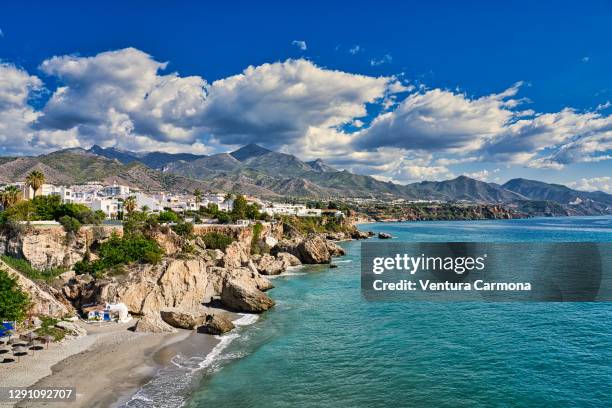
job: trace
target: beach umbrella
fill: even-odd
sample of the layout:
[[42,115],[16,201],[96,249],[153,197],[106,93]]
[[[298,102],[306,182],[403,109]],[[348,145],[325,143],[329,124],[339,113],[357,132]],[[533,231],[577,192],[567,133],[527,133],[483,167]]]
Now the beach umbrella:
[[18,363],[19,361],[19,357],[28,354],[26,349],[20,346],[14,349],[13,354],[15,356],[18,358]]
[[47,335],[43,338],[45,339],[47,350],[49,346],[49,344],[50,342],[54,340],[53,336],[49,335]]
[[10,350],[6,348],[0,348],[0,354],[7,354]]
[[26,334],[26,336],[31,344],[33,344],[34,340],[39,336],[34,332],[30,332]]

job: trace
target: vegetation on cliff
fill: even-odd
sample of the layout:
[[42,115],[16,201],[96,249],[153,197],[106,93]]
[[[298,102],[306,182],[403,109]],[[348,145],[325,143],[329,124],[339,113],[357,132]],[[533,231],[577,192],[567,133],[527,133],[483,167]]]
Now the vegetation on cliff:
[[36,280],[50,281],[52,280],[62,273],[66,272],[66,268],[51,268],[44,270],[40,270],[33,267],[26,259],[16,258],[6,255],[1,255],[0,259],[12,268],[32,280],[38,281]]
[[343,232],[348,233],[352,232],[355,228],[343,218],[333,216],[311,217],[284,216],[280,218],[282,222],[294,228],[301,233],[305,235],[312,233],[323,233],[336,232],[334,233]]
[[0,269],[0,320],[16,321],[20,322],[25,318],[30,306],[30,302],[28,294],[19,289],[16,279],[8,275],[6,271]]
[[203,235],[202,239],[207,249],[214,249],[225,250],[234,240],[233,238],[225,234],[218,232],[210,232]]
[[124,218],[123,231],[123,237],[113,233],[110,239],[100,245],[96,253],[98,259],[92,260],[89,254],[81,261],[75,264],[74,269],[77,274],[88,274],[97,275],[104,271],[117,268],[132,263],[142,263],[155,264],[160,262],[164,253],[161,247],[151,236],[160,229],[157,215],[134,211]]
[[85,259],[79,262],[75,265],[74,269],[77,274],[89,274],[96,275],[103,271],[116,267],[136,262],[154,264],[160,262],[163,256],[163,252],[159,245],[153,240],[140,235],[123,237],[113,235],[110,239],[102,244],[97,253],[98,259],[92,261]]

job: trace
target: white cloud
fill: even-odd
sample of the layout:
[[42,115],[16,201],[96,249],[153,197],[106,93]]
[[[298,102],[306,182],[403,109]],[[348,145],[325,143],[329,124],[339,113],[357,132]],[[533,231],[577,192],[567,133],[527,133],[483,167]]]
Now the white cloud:
[[[213,152],[248,143],[259,143],[308,159],[320,157],[337,167],[400,182],[447,177],[452,174],[451,166],[468,162],[486,161],[558,169],[572,163],[612,160],[612,116],[601,113],[611,105],[606,103],[587,113],[568,109],[542,114],[520,108],[527,100],[517,97],[521,82],[502,92],[476,97],[450,90],[418,88],[394,77],[374,77],[323,68],[303,58],[248,67],[243,72],[209,83],[200,76],[181,77],[178,73],[166,72],[168,65],[137,49],[127,48],[87,57],[61,56],[50,58],[41,64],[41,71],[59,81],[59,85],[41,110],[34,109],[28,101],[44,88],[40,79],[12,65],[0,63],[0,144],[3,154],[40,152],[65,147],[87,147],[94,143],[140,151],[148,150]],[[492,177],[482,171],[471,175],[483,179]],[[368,114],[377,110],[375,118]]]
[[410,95],[400,103],[396,110],[382,114],[373,121],[371,126],[358,139],[358,146],[370,149],[382,146],[393,146],[410,150],[476,150],[488,139],[503,131],[506,125],[518,115],[507,107],[515,104],[515,100],[509,98],[515,95],[518,89],[517,85],[501,93],[490,95],[475,99],[471,99],[462,94],[436,89]]
[[565,183],[570,187],[577,190],[586,191],[601,191],[609,193],[612,193],[612,177],[606,176],[601,177],[589,178],[583,178],[579,180],[571,182]]
[[584,57],[580,60],[584,63],[586,63],[590,61],[590,57],[586,56]]
[[31,127],[40,115],[28,102],[38,92],[44,88],[42,82],[38,77],[30,75],[25,71],[11,64],[0,63],[0,154],[19,154],[30,153],[33,149],[30,143],[34,133]]
[[347,124],[367,114],[366,104],[382,99],[395,79],[390,77],[373,77],[320,68],[309,61],[301,59],[249,67],[241,74],[216,81],[210,87],[206,106],[203,112],[203,120],[208,131],[225,144],[261,143],[277,146],[296,143],[306,137],[311,129],[330,129]]
[[373,66],[377,66],[389,63],[393,62],[392,61],[392,57],[390,54],[386,54],[382,57],[377,59],[371,59],[370,61],[370,65]]
[[294,40],[293,42],[292,40],[292,45],[296,46],[297,47],[301,50],[303,51],[307,50],[307,44],[305,41],[301,40]]
[[471,178],[482,181],[491,181],[491,178],[496,174],[500,172],[500,171],[499,167],[495,169],[490,171],[486,169],[479,171],[469,173],[465,173],[464,175]]
[[[104,145],[131,146],[140,147],[143,136],[160,144],[169,143],[194,143],[200,129],[200,117],[206,97],[206,82],[198,76],[181,77],[174,73],[163,75],[157,73],[168,65],[155,61],[151,56],[132,48],[121,50],[101,53],[93,57],[62,56],[49,59],[42,63],[41,70],[49,75],[57,76],[63,84],[53,94],[44,108],[38,125],[41,130],[70,131],[75,128],[81,145],[96,143]],[[41,131],[38,142],[44,144],[61,142],[61,138],[44,139],[46,135]],[[55,147],[68,147],[65,143]]]
[[348,52],[353,55],[354,55],[362,51],[364,51],[363,50],[360,45],[356,45],[352,47],[351,47]]

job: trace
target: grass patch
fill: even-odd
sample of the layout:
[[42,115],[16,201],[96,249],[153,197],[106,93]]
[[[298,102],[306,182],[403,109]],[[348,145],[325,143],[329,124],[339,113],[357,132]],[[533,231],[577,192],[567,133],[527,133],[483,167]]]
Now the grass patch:
[[53,326],[60,321],[56,319],[48,316],[39,316],[42,322],[41,327],[35,330],[35,333],[42,337],[49,336],[53,337],[54,341],[57,342],[61,341],[65,336],[65,331],[61,329]]
[[12,268],[19,272],[30,279],[35,280],[51,281],[59,275],[67,271],[67,268],[52,268],[44,270],[39,270],[33,267],[27,260],[18,258],[11,257],[3,254],[0,259]]

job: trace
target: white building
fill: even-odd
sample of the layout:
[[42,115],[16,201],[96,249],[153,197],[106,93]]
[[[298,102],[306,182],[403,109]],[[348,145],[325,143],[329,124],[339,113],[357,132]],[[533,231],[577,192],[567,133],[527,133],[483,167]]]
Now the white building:
[[322,209],[310,209],[305,206],[306,205],[298,204],[271,203],[263,207],[261,211],[270,215],[284,215],[304,217],[320,217],[322,214]]
[[107,217],[113,219],[117,218],[118,214],[122,208],[122,203],[118,200],[114,198],[95,198],[90,202],[85,204],[93,211],[103,211]]
[[157,212],[162,211],[164,207],[163,203],[156,197],[152,196],[143,193],[137,192],[139,193],[134,194],[135,200],[136,198],[136,203],[137,209],[141,209],[146,206],[150,211]]
[[[38,190],[37,196],[43,196],[58,195],[61,199],[62,202],[66,203],[73,202],[73,196],[72,189],[68,187],[62,186],[57,186],[50,184],[45,184]],[[34,189],[25,183],[22,182],[14,184],[22,188],[23,198],[27,200],[33,199],[35,195]]]
[[130,188],[127,186],[114,184],[109,186],[105,186],[102,191],[104,195],[113,197],[116,196],[122,196],[120,197],[126,196],[130,194]]

